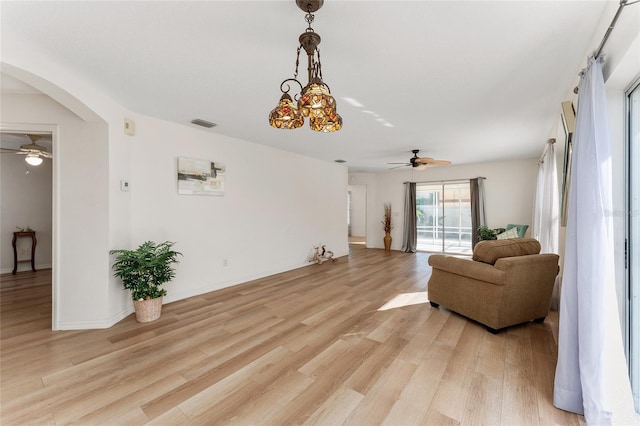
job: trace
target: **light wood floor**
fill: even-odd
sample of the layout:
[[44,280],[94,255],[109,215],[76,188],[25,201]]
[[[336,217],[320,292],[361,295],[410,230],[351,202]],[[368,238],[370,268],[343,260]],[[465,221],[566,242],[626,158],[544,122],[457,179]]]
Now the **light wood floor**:
[[[555,409],[551,403],[556,347],[549,322],[514,327],[494,336],[481,326],[443,309],[430,308],[424,293],[429,272],[425,253],[409,254],[352,246],[350,256],[333,263],[314,265],[166,305],[160,320],[146,324],[136,324],[133,314],[108,330],[50,332],[50,271],[1,276],[1,425],[35,424],[139,424],[340,425],[442,425],[446,424],[511,425],[584,424],[583,418]],[[378,309],[394,298],[395,304],[384,310]]]

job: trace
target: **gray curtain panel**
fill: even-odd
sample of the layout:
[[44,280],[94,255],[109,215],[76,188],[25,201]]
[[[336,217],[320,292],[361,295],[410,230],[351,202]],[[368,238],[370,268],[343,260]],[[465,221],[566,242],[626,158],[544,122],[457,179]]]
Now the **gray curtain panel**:
[[405,182],[405,197],[404,220],[404,226],[402,251],[415,254],[417,245],[417,233],[416,210],[416,182]]
[[470,179],[471,216],[472,220],[472,247],[474,247],[478,241],[479,234],[478,229],[481,226],[486,224],[485,210],[484,205],[484,186],[483,182],[484,178],[480,177],[474,179]]

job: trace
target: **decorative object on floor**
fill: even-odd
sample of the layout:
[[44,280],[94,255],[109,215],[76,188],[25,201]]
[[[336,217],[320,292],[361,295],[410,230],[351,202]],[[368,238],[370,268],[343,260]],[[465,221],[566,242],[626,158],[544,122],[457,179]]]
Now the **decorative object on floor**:
[[529,238],[477,242],[473,252],[473,260],[434,254],[427,259],[432,271],[428,284],[428,297],[432,306],[437,307],[443,305],[451,310],[485,325],[489,331],[495,334],[503,328],[533,320],[541,323],[548,314],[556,275],[559,271],[558,261],[560,256],[553,254],[540,254],[540,245],[537,240]]
[[166,295],[166,290],[162,288],[162,285],[172,280],[176,274],[172,265],[178,263],[177,257],[183,255],[172,248],[175,243],[167,241],[159,244],[147,240],[135,250],[111,250],[109,254],[117,256],[113,266],[115,276],[121,278],[124,288],[130,290],[136,313],[137,322],[148,322],[158,319],[161,313],[162,297]]
[[321,264],[324,262],[329,260],[335,262],[338,260],[332,256],[335,254],[331,251],[327,250],[325,245],[318,245],[314,247],[314,252],[312,256],[307,260],[310,262],[316,262],[317,264]]
[[392,240],[390,233],[393,228],[392,224],[392,220],[391,203],[384,203],[384,216],[382,221],[383,227],[385,234],[384,239],[384,243],[385,251],[390,251]]
[[484,225],[478,228],[478,237],[479,241],[492,240],[496,240],[498,235],[506,231],[506,228],[499,228],[491,229]]
[[[280,84],[280,89],[283,94],[277,106],[270,112],[269,121],[271,126],[280,129],[293,129],[301,127],[304,123],[304,117],[308,117],[310,121],[310,126],[312,130],[320,132],[334,132],[342,129],[342,117],[337,113],[335,99],[331,94],[329,86],[323,82],[320,58],[320,53],[318,49],[321,39],[311,26],[314,19],[312,12],[319,11],[325,0],[297,0],[296,5],[306,13],[305,17],[308,27],[299,37],[295,70],[293,78],[286,79]],[[304,88],[297,78],[300,52],[304,48],[308,57],[308,83]],[[300,86],[301,93],[294,96],[297,103],[297,108],[288,92],[291,88],[288,82],[294,82]]]
[[390,170],[402,167],[409,166],[418,171],[425,170],[428,166],[441,165],[450,165],[452,161],[444,160],[435,160],[429,157],[418,157],[417,155],[419,151],[417,148],[411,151],[415,155],[409,159],[407,163],[386,163],[390,165],[399,164],[399,166],[393,167],[388,170]]
[[178,194],[224,196],[225,192],[225,165],[221,163],[182,157],[179,157],[177,170],[178,190]]

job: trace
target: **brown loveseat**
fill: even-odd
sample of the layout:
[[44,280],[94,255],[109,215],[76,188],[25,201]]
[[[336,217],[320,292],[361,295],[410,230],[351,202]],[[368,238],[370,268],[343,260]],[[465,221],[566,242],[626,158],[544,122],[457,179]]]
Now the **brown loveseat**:
[[485,325],[490,332],[495,333],[505,327],[533,320],[541,323],[548,314],[555,278],[559,271],[558,262],[559,257],[555,254],[540,254],[540,245],[537,240],[529,238],[480,241],[474,248],[472,260],[443,255],[431,255],[428,261],[433,269],[428,284],[428,297],[432,306],[437,307],[441,304],[451,310]]

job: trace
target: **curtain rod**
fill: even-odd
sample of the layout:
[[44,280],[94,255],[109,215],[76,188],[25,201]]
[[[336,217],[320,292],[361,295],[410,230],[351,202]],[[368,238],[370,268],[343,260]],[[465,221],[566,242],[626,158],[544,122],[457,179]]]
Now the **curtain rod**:
[[[620,0],[618,8],[615,15],[605,33],[594,55],[594,59],[600,58],[603,49],[615,25],[625,6],[633,5],[640,2],[640,0],[636,0],[628,3],[628,0]],[[574,94],[578,94],[579,89],[577,85],[573,90]],[[586,68],[580,71],[578,75],[582,76]]]
[[545,144],[545,146],[541,155],[539,159],[538,164],[543,164],[544,162],[544,158],[547,153],[549,149],[549,146],[554,144],[556,143],[556,139],[554,138],[550,138]]
[[[437,183],[446,183],[465,182],[476,178],[471,178],[469,179],[463,179],[443,180],[425,181],[413,182],[409,181],[403,182],[403,184],[410,183],[418,183],[422,184]],[[478,179],[486,179],[486,177],[480,177],[479,175]]]
[[606,32],[593,58],[599,58],[606,43],[624,7],[630,5],[634,4],[639,2],[640,0],[637,0],[632,2],[628,2],[628,0],[621,0],[618,7],[617,11]]

